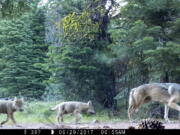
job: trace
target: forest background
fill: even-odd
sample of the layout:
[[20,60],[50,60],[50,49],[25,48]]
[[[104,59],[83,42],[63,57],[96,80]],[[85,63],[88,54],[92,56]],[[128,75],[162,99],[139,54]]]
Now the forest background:
[[[0,98],[24,97],[26,101],[39,101],[43,102],[76,100],[85,102],[91,99],[97,111],[103,111],[107,112],[108,116],[123,116],[123,118],[127,118],[128,99],[130,90],[142,84],[156,82],[171,82],[180,83],[180,0],[80,0],[50,0],[46,1],[36,0],[0,0]],[[145,116],[163,118],[163,107],[160,103],[152,103],[142,106],[142,111],[136,116],[140,117]],[[177,118],[178,112],[170,109],[170,117]]]

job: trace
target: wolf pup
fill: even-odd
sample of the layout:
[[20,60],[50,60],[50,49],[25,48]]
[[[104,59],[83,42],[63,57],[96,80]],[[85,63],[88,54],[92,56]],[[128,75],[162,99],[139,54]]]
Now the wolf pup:
[[16,122],[13,115],[15,113],[13,112],[19,111],[23,111],[22,106],[23,108],[23,102],[24,102],[23,98],[19,99],[18,100],[15,96],[14,100],[0,100],[0,113],[8,114],[7,115],[7,119],[4,121],[0,123],[0,127],[1,126],[7,122],[8,122],[9,118],[11,119],[14,125],[18,126],[16,123]]
[[169,122],[168,114],[169,110],[169,106],[170,107],[180,112],[180,106],[176,103],[180,102],[180,84],[174,83],[153,83],[151,84],[145,84],[138,87],[132,89],[129,96],[129,101],[128,116],[130,120],[131,118],[131,116],[134,111],[142,104],[149,103],[147,102],[154,101],[160,102],[164,104],[165,104],[164,118],[166,122]]
[[95,114],[95,111],[91,101],[86,102],[88,103],[74,101],[71,101],[67,102],[63,102],[57,105],[53,108],[50,110],[55,110],[59,111],[57,113],[57,117],[56,117],[58,124],[60,120],[62,123],[63,121],[63,115],[66,114],[72,113],[76,117],[75,122],[78,123],[82,117],[81,113],[84,112],[91,114]]

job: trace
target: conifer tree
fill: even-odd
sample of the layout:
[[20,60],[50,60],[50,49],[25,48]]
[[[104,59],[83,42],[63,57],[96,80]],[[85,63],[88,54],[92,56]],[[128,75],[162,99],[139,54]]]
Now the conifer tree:
[[153,82],[179,82],[179,66],[180,43],[178,38],[179,34],[179,9],[180,1],[176,0],[126,0],[127,4],[121,8],[120,13],[120,19],[118,18],[113,20],[111,26],[110,30],[112,34],[113,39],[113,43],[111,46],[112,54],[110,55],[115,61],[115,65],[119,66],[119,70],[117,74],[120,74],[119,79],[119,88],[121,91],[117,97],[125,99],[121,97],[128,97],[130,89],[137,86],[141,84]]
[[48,47],[44,40],[45,36],[44,19],[44,14],[42,10],[37,9],[37,2],[29,13],[27,13],[18,18],[16,18],[9,20],[2,20],[0,30],[1,31],[0,36],[1,36],[0,43],[0,48],[1,54],[0,58],[2,62],[1,65],[2,69],[0,73],[1,79],[0,78],[1,87],[5,89],[8,96],[17,96],[22,94],[23,96],[28,97],[40,99],[44,92],[46,85],[42,82],[48,78],[48,73],[41,68],[40,65],[45,62],[46,55]]

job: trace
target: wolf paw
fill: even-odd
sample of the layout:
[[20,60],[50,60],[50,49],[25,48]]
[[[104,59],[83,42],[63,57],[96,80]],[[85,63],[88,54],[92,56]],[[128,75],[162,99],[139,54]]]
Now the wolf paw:
[[137,121],[135,120],[130,120],[130,123],[137,123]]
[[22,127],[22,125],[16,124],[14,125],[17,127]]
[[168,119],[165,119],[165,123],[170,123],[173,122]]
[[169,120],[164,122],[167,123],[172,124],[177,122]]

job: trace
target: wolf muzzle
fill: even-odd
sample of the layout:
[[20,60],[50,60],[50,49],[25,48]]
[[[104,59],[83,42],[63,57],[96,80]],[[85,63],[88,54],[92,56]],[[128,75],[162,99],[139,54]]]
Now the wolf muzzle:
[[97,113],[93,112],[89,112],[90,115],[95,115]]

